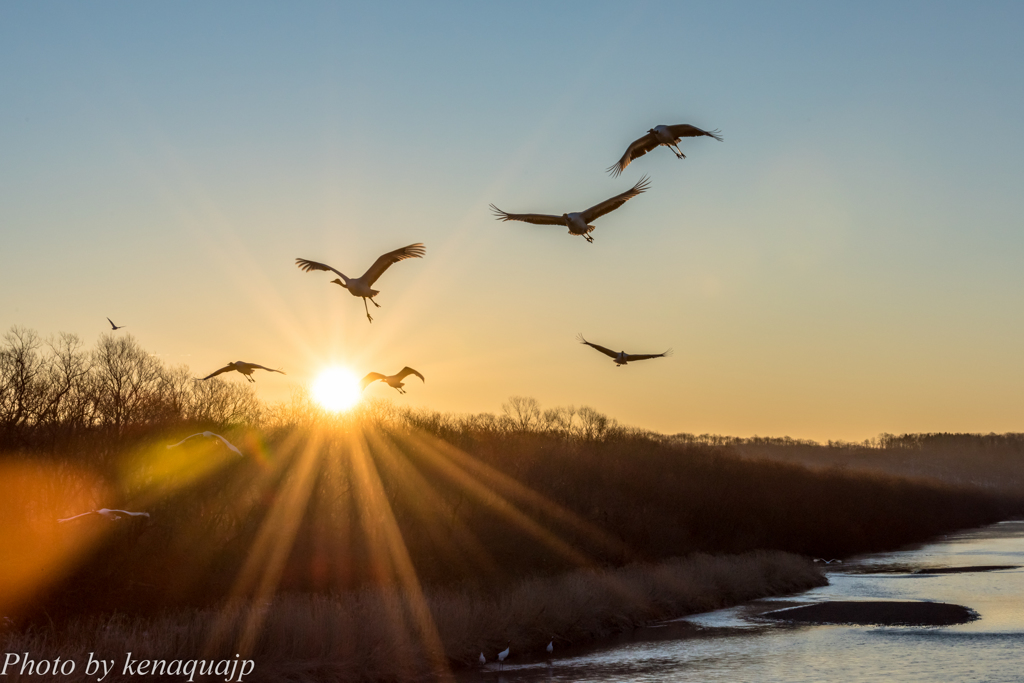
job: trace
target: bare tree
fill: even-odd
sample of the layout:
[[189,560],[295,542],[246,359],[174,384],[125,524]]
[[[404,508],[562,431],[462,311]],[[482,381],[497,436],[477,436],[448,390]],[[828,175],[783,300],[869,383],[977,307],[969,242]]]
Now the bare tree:
[[81,340],[75,334],[61,333],[58,337],[47,341],[49,352],[45,365],[45,385],[44,400],[36,419],[39,426],[53,430],[64,428],[79,429],[89,426],[92,421],[92,405],[87,392],[90,364],[87,355],[83,352]]
[[34,331],[14,326],[4,337],[4,344],[0,351],[0,427],[7,438],[19,438],[15,436],[38,414],[42,398],[44,366],[44,358],[40,352],[42,342]]
[[190,400],[184,413],[185,419],[222,424],[227,423],[244,422],[257,425],[261,418],[261,405],[253,387],[249,385],[240,385],[215,379],[205,382],[192,381],[190,388]]
[[565,437],[571,437],[574,425],[574,419],[577,414],[577,409],[573,406],[567,407],[557,407],[543,411],[543,423],[546,430],[558,433]]
[[594,409],[583,405],[578,412],[581,424],[579,430],[580,437],[587,440],[595,440],[604,437],[609,428],[615,423]]
[[540,423],[541,413],[538,401],[532,397],[512,396],[507,402],[502,404],[502,408],[505,420],[512,431],[529,431],[538,427]]
[[161,395],[162,367],[160,362],[145,352],[131,335],[115,337],[108,334],[101,337],[92,356],[93,366],[92,381],[98,421],[102,424],[114,426],[119,430],[128,423],[150,421],[167,412]]

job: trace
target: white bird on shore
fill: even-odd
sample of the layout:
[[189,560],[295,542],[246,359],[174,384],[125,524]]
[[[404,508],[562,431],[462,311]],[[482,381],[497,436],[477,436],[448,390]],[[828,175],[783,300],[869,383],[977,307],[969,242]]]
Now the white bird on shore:
[[548,654],[554,653],[553,652],[553,640],[548,643],[548,644],[545,649]]
[[149,512],[134,512],[122,510],[102,508],[97,510],[90,511],[67,518],[56,520],[60,523],[67,522],[77,518],[89,515],[96,514],[100,515],[110,520],[115,521],[120,519],[124,516],[137,517],[143,517],[150,518]]
[[567,213],[560,216],[543,214],[513,214],[498,209],[493,203],[489,206],[500,221],[519,221],[542,225],[562,225],[568,228],[569,234],[583,236],[588,242],[593,243],[593,238],[588,234],[596,228],[589,223],[621,206],[630,199],[646,191],[649,187],[649,180],[645,175],[634,187],[627,191],[580,212]]
[[124,328],[126,326],[118,326],[108,317],[107,319],[111,326],[113,331]]
[[197,437],[215,438],[220,440],[227,448],[236,453],[241,457],[243,455],[239,449],[232,444],[224,437],[218,434],[208,431],[204,431],[204,432],[191,435],[176,444],[168,445],[167,448],[170,449],[181,445],[190,439]]
[[503,668],[503,662],[508,656],[510,652],[510,640],[506,648],[506,649],[498,653],[497,656],[499,663],[499,669]]
[[481,652],[478,660],[481,666],[485,665],[486,663],[486,659],[483,653]]
[[664,352],[659,354],[627,354],[625,351],[615,352],[605,347],[588,342],[581,334],[577,336],[581,343],[589,346],[610,357],[614,360],[617,368],[630,362],[655,358],[671,356],[672,352],[671,348]]
[[842,559],[829,559],[828,560],[821,558],[815,558],[812,562],[819,563],[823,563],[827,565],[834,563],[842,564]]
[[379,257],[367,271],[360,278],[350,278],[329,265],[300,258],[296,258],[296,265],[305,272],[310,272],[316,270],[331,271],[337,274],[341,278],[330,281],[347,289],[351,295],[363,298],[367,318],[372,323],[366,302],[368,298],[377,308],[381,307],[372,299],[380,292],[371,288],[374,282],[394,263],[411,258],[422,258],[426,252],[423,243],[416,243],[387,253]]
[[240,361],[236,361],[228,364],[205,377],[196,379],[203,380],[207,380],[220,374],[232,371],[237,371],[243,375],[250,382],[256,382],[251,376],[256,369],[261,369],[286,375],[283,371],[269,368],[258,364]]
[[709,136],[719,141],[723,139],[718,131],[706,131],[688,124],[680,124],[676,125],[660,125],[648,130],[648,134],[631,143],[619,161],[606,170],[616,177],[634,160],[663,145],[672,150],[680,160],[686,157],[676,145],[684,137],[690,137]]
[[381,380],[402,394],[405,394],[403,379],[410,375],[414,375],[418,377],[425,383],[425,379],[421,373],[407,366],[395,375],[388,376],[375,372],[368,373],[361,381],[361,387],[364,391],[368,385],[375,381]]

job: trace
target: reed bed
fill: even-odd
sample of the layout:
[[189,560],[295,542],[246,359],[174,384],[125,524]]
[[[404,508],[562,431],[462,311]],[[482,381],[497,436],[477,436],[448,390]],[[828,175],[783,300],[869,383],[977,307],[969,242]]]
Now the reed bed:
[[[398,681],[449,677],[453,670],[474,665],[481,651],[491,658],[511,641],[511,660],[540,658],[547,641],[554,639],[557,648],[591,642],[654,621],[725,607],[756,598],[790,593],[825,584],[823,574],[808,559],[781,552],[752,552],[739,555],[717,556],[702,554],[660,562],[609,569],[587,569],[517,581],[500,592],[444,588],[426,589],[422,599],[429,613],[429,627],[437,639],[424,638],[414,598],[393,589],[366,589],[333,595],[280,595],[263,603],[237,601],[216,609],[183,610],[154,617],[119,615],[75,619],[59,629],[42,627],[4,635],[3,651],[29,654],[35,660],[72,658],[82,665],[90,654],[118,662],[106,681],[127,681],[134,677],[121,673],[127,651],[137,660],[229,660],[239,653],[255,662],[255,668],[245,681]],[[8,681],[39,680],[10,670]],[[183,680],[179,677],[149,676],[155,680]],[[431,641],[441,651],[431,653]]]

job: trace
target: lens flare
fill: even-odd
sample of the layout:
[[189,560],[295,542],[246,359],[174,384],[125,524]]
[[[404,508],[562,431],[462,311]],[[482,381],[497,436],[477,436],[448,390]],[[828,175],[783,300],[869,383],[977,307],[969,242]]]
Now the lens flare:
[[360,400],[362,393],[358,380],[352,372],[345,368],[333,367],[321,372],[312,385],[312,395],[315,401],[324,409],[337,412],[347,410],[353,406]]

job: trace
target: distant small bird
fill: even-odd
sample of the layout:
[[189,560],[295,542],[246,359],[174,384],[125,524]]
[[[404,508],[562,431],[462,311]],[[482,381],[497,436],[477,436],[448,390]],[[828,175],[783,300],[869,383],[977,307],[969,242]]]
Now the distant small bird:
[[548,654],[554,653],[553,652],[553,640],[548,643],[548,644],[545,649]]
[[481,666],[485,665],[486,663],[486,659],[483,653],[481,652],[479,656],[478,660]]
[[57,520],[60,524],[81,517],[94,514],[100,515],[112,521],[119,520],[124,516],[137,517],[143,517],[150,518],[149,512],[134,512],[121,510],[103,508],[87,512],[67,518]]
[[108,317],[107,319],[111,326],[113,331],[123,328],[127,326],[118,326]]
[[829,559],[828,560],[820,558],[816,558],[812,561],[815,563],[823,563],[827,565],[834,563],[842,564],[842,559]]
[[331,271],[337,274],[341,278],[330,281],[347,289],[351,295],[363,298],[367,318],[372,323],[366,302],[368,298],[376,307],[381,308],[373,299],[380,292],[371,288],[375,281],[394,263],[411,258],[422,258],[426,252],[423,243],[416,243],[387,253],[379,257],[369,269],[359,278],[350,278],[329,265],[300,258],[296,258],[296,265],[305,272],[310,272],[314,270]]
[[402,380],[410,374],[419,377],[425,384],[425,379],[421,373],[407,366],[395,375],[388,376],[375,372],[368,373],[361,381],[361,388],[364,390],[371,383],[379,380],[384,382],[402,394],[406,394]]
[[631,143],[619,161],[606,170],[616,177],[635,159],[646,154],[662,144],[672,150],[680,160],[686,157],[676,145],[684,137],[690,137],[709,136],[719,141],[723,140],[719,131],[706,131],[688,124],[669,125],[660,125],[648,130],[648,134]]
[[510,640],[506,648],[506,649],[498,653],[497,656],[499,663],[499,669],[503,668],[503,662],[508,656],[510,652]]
[[209,431],[205,431],[203,432],[192,435],[175,444],[169,445],[166,447],[169,449],[179,446],[190,439],[201,436],[203,437],[219,439],[227,448],[241,456],[243,456],[240,450],[230,443],[227,439],[220,435]]
[[543,214],[513,214],[500,210],[492,203],[490,207],[499,221],[519,221],[542,225],[562,225],[568,228],[569,234],[583,236],[588,242],[593,243],[593,238],[588,234],[595,229],[590,223],[600,217],[618,208],[630,199],[646,191],[649,187],[649,180],[645,175],[633,188],[583,211],[564,214],[560,216]]
[[197,379],[206,380],[226,372],[237,371],[244,375],[249,382],[256,382],[251,376],[256,369],[261,369],[286,375],[283,371],[269,368],[258,364],[240,361],[229,363],[229,364],[205,377]]
[[630,362],[662,357],[666,357],[672,355],[672,348],[660,354],[627,354],[625,351],[615,352],[605,347],[586,341],[581,333],[577,338],[581,343],[589,346],[612,358],[617,368]]

